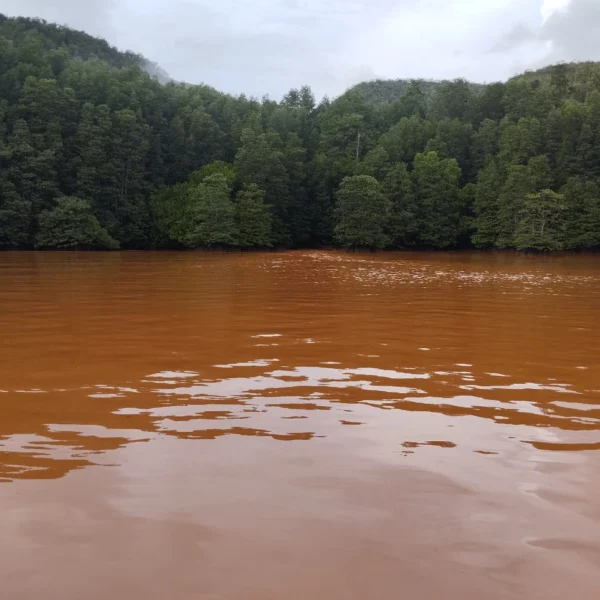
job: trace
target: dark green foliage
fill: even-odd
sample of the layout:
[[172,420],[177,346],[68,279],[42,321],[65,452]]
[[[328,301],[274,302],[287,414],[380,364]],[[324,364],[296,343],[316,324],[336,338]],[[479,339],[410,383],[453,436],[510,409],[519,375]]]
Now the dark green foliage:
[[166,74],[140,56],[117,50],[101,39],[38,20],[0,17],[0,248],[67,247],[114,247],[115,239],[123,248],[292,247],[338,244],[349,247],[498,248],[546,251],[561,249],[600,249],[600,63],[565,64],[523,74],[504,83],[477,85],[461,80],[438,82],[419,80],[378,81],[357,85],[338,98],[317,103],[309,87],[290,90],[280,102],[229,96],[204,85],[194,86],[170,82]]
[[466,248],[470,246],[473,236],[476,231],[475,219],[474,214],[477,190],[477,184],[469,183],[460,190],[460,194],[458,202],[460,207],[460,216],[457,240],[457,246],[461,248]]
[[335,209],[335,240],[342,246],[348,248],[366,248],[377,249],[386,247],[391,241],[385,230],[390,220],[391,204],[382,191],[377,180],[369,176],[360,175],[346,178],[342,181],[337,196],[337,203]]
[[190,225],[191,213],[190,184],[186,183],[156,190],[152,195],[150,201],[150,214],[153,224],[152,245],[159,248],[174,248],[185,247],[187,243],[188,231]]
[[265,192],[259,188],[254,184],[250,184],[237,194],[235,211],[237,227],[237,242],[239,246],[243,248],[260,247],[266,248],[272,246],[272,217],[269,207],[264,203]]
[[427,99],[425,82],[413,80],[406,88],[402,95],[397,98],[392,106],[391,115],[390,115],[394,122],[403,117],[407,117],[416,116],[420,118],[424,118],[426,114],[427,104]]
[[420,153],[424,151],[429,141],[435,136],[436,128],[434,124],[423,119],[415,115],[409,118],[404,117],[387,132],[381,137],[379,142],[387,152],[390,159],[394,162],[401,162],[412,163],[416,154]]
[[565,248],[570,250],[591,249],[600,248],[600,180],[590,180],[583,177],[572,177],[561,190],[564,197],[565,211],[564,219],[565,235]]
[[356,174],[362,174],[374,176],[380,183],[384,180],[391,167],[391,163],[389,155],[383,146],[378,145],[366,155],[362,161],[356,163]]
[[495,246],[499,230],[500,190],[504,180],[504,172],[493,158],[478,174],[477,182],[475,191],[473,208],[475,216],[475,231],[472,236],[473,245],[478,248],[491,248]]
[[21,248],[27,246],[30,238],[31,202],[24,199],[17,194],[11,183],[4,182],[0,191],[0,248]]
[[151,218],[154,225],[152,244],[160,248],[237,247],[269,247],[273,244],[271,208],[264,202],[265,192],[254,184],[249,184],[239,191],[234,202],[231,182],[235,180],[235,170],[232,164],[219,162],[210,164],[204,169],[194,172],[186,183],[160,189],[154,192],[150,201]]
[[291,244],[292,238],[289,225],[290,198],[289,175],[284,164],[284,154],[282,150],[282,140],[278,134],[268,135],[253,128],[247,128],[242,132],[241,147],[236,156],[235,163],[241,183],[245,185],[254,184],[265,191],[265,201],[273,210],[273,243],[277,245],[286,246]]
[[515,248],[515,234],[520,221],[523,204],[525,198],[536,191],[536,183],[533,171],[526,165],[509,165],[505,182],[500,191],[496,225],[496,231],[497,235],[495,245],[500,248]]
[[382,189],[391,202],[391,212],[390,221],[388,225],[394,247],[403,248],[413,246],[417,243],[418,228],[417,223],[417,201],[414,186],[405,163],[399,163],[388,171],[387,175],[383,181]]
[[[39,54],[41,49],[51,51],[52,64],[58,69],[62,63],[65,56],[72,56],[84,60],[95,58],[102,60],[117,68],[134,67],[147,62],[143,57],[130,52],[123,53],[112,47],[105,41],[94,37],[82,32],[73,30],[62,26],[51,24],[39,19],[18,18],[18,19],[7,18],[0,14],[0,35],[12,40],[17,44],[19,58],[24,62],[28,59],[36,62],[44,60]],[[57,57],[63,57],[62,62]]]
[[201,184],[191,185],[189,191],[191,207],[189,213],[190,220],[188,232],[185,239],[186,246],[194,248],[201,247],[215,247],[234,246],[238,245],[238,239],[235,215],[235,206],[230,198],[230,189],[226,177],[219,172],[206,178]]
[[500,130],[499,123],[490,119],[484,119],[480,125],[478,130],[473,134],[472,143],[469,149],[470,161],[470,174],[473,180],[477,178],[477,174],[494,159],[498,152]]
[[417,199],[416,206],[417,244],[422,247],[449,248],[455,246],[458,239],[461,209],[459,189],[460,167],[455,159],[441,159],[436,152],[429,152],[425,154],[418,154],[415,158],[412,179]]
[[[451,83],[446,81],[415,80],[401,79],[395,80],[378,80],[361,83],[353,87],[348,93],[358,93],[370,102],[377,103],[389,103],[401,98],[417,83],[425,99],[430,99],[440,86]],[[468,86],[474,91],[480,90],[483,86],[477,84],[469,83]]]
[[45,249],[83,249],[87,250],[100,249],[117,249],[119,245],[100,224],[92,212],[90,203],[75,197],[64,197],[58,199],[56,207],[51,210],[43,210],[38,217],[39,229],[35,243],[36,248]]
[[438,86],[433,94],[427,111],[429,118],[433,120],[450,119],[458,119],[464,122],[471,122],[476,114],[476,93],[473,88],[466,80],[458,79],[451,82],[444,82]]
[[554,251],[564,249],[564,213],[565,207],[564,196],[546,189],[534,194],[528,194],[524,200],[515,236],[515,247],[519,250],[544,251]]
[[222,161],[213,161],[200,169],[192,173],[189,178],[189,182],[195,184],[200,184],[207,178],[213,175],[218,174],[224,176],[227,182],[230,187],[234,185],[238,176],[235,167],[230,163]]

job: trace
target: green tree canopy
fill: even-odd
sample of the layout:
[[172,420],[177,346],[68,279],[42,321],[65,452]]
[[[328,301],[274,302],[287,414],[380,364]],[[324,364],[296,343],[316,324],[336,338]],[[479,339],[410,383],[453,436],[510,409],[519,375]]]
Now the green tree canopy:
[[36,237],[36,247],[42,249],[83,249],[87,250],[100,249],[117,249],[119,245],[100,224],[97,218],[93,215],[90,203],[79,198],[73,197],[64,197],[58,199],[55,209],[43,211],[38,217],[39,231]]
[[524,200],[519,222],[515,236],[515,245],[518,250],[547,251],[556,251],[564,248],[564,212],[565,208],[564,199],[562,195],[546,189],[534,194],[528,194]]
[[600,248],[600,180],[591,180],[581,176],[571,177],[561,191],[565,204],[565,248],[570,250],[593,249]]
[[191,186],[189,190],[191,205],[189,229],[186,238],[186,243],[190,247],[236,246],[238,235],[235,218],[235,207],[230,198],[230,189],[226,177],[218,173],[208,177],[199,185]]
[[244,189],[239,191],[236,198],[236,219],[238,234],[238,241],[239,246],[244,248],[255,247],[268,247],[272,246],[272,216],[269,206],[264,203],[265,192],[256,186],[256,184],[249,184]]
[[413,171],[411,176],[415,190],[417,199],[416,217],[418,232],[417,243],[422,247],[447,248],[454,246],[458,237],[461,211],[459,191],[460,167],[455,159],[441,159],[436,152],[429,152],[425,154],[416,154]]
[[344,178],[337,193],[337,203],[335,209],[335,239],[341,245],[348,248],[383,248],[390,244],[390,238],[386,230],[391,211],[391,203],[382,191],[377,180],[369,176],[362,175]]
[[213,175],[219,174],[224,176],[229,186],[233,187],[238,177],[237,171],[233,164],[222,161],[214,161],[204,166],[200,169],[194,172],[189,176],[188,181],[193,184],[201,184],[204,180]]
[[406,164],[400,162],[388,171],[381,187],[391,203],[391,213],[389,225],[389,230],[395,247],[404,248],[416,245],[418,231],[416,217],[418,209],[414,186]]
[[[325,98],[317,105],[309,87],[294,87],[279,101],[224,94],[208,86],[175,83],[143,57],[111,47],[105,40],[36,19],[0,17],[0,248],[35,248],[40,222],[58,208],[57,197],[80,198],[90,202],[88,210],[106,232],[124,248],[179,248],[205,246],[263,246],[266,239],[277,248],[354,244],[355,233],[346,238],[351,210],[342,220],[334,209],[345,178],[374,177],[389,208],[382,223],[367,220],[372,246],[445,248],[515,248],[532,243],[552,251],[558,238],[546,228],[531,241],[526,233],[537,205],[553,205],[548,194],[536,204],[529,196],[549,190],[564,197],[562,246],[571,250],[599,248],[600,132],[600,62],[555,65],[486,86],[465,81],[383,80],[361,83],[333,100]],[[264,206],[258,201],[259,189],[264,193]],[[248,221],[247,232],[239,230]]]

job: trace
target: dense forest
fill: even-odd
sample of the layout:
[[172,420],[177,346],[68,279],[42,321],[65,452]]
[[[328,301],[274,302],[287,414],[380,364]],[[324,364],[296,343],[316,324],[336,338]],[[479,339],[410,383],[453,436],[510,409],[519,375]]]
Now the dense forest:
[[600,248],[600,63],[562,64],[491,85],[475,85],[462,80],[438,82],[416,80],[363,83],[334,100],[316,101],[308,87],[292,90],[280,101],[228,96],[209,87],[172,83],[141,56],[117,51],[102,40],[39,20],[0,17],[0,248],[257,248],[335,245],[351,248],[490,248],[544,251]]

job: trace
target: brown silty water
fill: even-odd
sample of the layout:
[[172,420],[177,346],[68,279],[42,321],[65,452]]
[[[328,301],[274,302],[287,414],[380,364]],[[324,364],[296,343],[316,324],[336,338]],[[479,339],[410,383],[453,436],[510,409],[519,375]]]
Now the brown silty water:
[[207,598],[288,599],[421,598],[587,600],[600,594],[600,259],[596,257],[529,257],[477,254],[351,254],[309,251],[265,254],[165,253],[69,254],[7,253],[0,256],[0,571],[3,599]]

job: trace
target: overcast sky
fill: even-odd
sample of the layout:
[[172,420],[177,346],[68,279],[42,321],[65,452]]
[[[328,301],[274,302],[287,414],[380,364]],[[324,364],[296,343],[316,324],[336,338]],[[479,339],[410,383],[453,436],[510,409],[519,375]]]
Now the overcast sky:
[[375,78],[464,78],[482,82],[504,79],[520,71],[564,60],[600,60],[600,0],[175,0],[0,0],[0,12],[10,15],[36,16],[71,26],[102,37],[122,49],[135,50],[161,65],[174,79],[195,83],[204,82],[226,92],[279,98],[290,88],[310,84],[317,95],[335,96],[354,83]]

